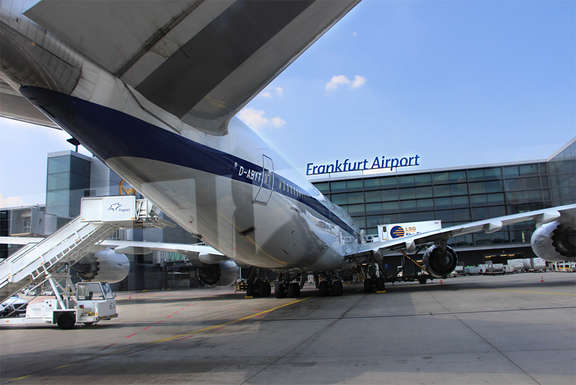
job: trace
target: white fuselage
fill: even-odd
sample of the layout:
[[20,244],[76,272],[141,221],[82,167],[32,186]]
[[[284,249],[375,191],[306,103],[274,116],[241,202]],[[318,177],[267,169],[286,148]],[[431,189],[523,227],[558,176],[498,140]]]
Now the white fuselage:
[[[236,118],[232,119],[225,135],[212,135],[189,125],[145,99],[141,94],[118,78],[78,54],[33,23],[23,18],[15,23],[14,14],[18,9],[2,9],[0,3],[0,30],[5,38],[0,44],[3,65],[0,77],[14,87],[139,191],[154,202],[168,215],[187,231],[200,235],[203,241],[240,263],[267,268],[299,268],[304,270],[321,271],[338,269],[345,263],[344,256],[351,253],[358,244],[359,235],[346,214],[330,202],[251,129]],[[65,77],[66,65],[80,70]],[[52,53],[51,58],[37,53],[39,47]],[[53,57],[66,58],[60,62]],[[21,66],[24,59],[29,66]],[[23,1],[22,10],[28,6]]]

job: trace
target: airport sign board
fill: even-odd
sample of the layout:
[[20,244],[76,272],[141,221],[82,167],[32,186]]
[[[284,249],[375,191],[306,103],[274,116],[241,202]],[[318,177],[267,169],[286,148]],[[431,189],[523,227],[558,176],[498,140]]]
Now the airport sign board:
[[342,160],[337,160],[333,162],[317,164],[313,163],[307,163],[306,168],[306,175],[310,176],[337,173],[372,170],[384,170],[395,171],[401,168],[419,166],[421,165],[420,161],[421,159],[420,155],[413,155],[396,158],[390,158],[383,156],[378,156],[372,159],[365,158],[365,159],[357,161],[352,161],[349,159]]

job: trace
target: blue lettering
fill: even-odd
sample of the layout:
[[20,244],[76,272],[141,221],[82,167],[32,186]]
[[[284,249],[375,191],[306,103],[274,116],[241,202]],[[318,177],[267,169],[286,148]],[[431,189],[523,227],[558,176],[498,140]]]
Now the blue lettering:
[[312,165],[313,167],[313,163],[309,163],[307,164],[306,175],[310,175],[311,174],[311,170],[310,169]]
[[380,168],[379,157],[376,157],[373,162],[371,167],[372,169],[376,169]]
[[342,164],[337,160],[336,159],[335,166],[335,172],[342,172],[342,167],[341,169]]

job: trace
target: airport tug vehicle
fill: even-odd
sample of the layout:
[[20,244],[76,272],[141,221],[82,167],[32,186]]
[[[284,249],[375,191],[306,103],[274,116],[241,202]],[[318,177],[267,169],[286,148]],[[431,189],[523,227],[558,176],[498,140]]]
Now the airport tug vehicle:
[[[21,297],[17,308],[10,305],[11,300],[7,301],[8,305],[0,321],[0,325],[19,325],[23,326],[36,325],[56,325],[63,329],[71,329],[80,324],[91,326],[102,320],[108,320],[118,317],[115,296],[108,282],[79,282],[73,285],[70,279],[70,275],[66,272],[58,280],[58,274],[51,275],[45,282],[28,292],[38,291],[39,295],[35,295],[26,303]],[[49,286],[48,290],[42,289],[47,283]],[[51,294],[48,298],[44,294]]]
[[[116,304],[114,294],[107,282],[93,281],[96,277],[103,281],[116,281],[111,279],[119,273],[128,271],[128,259],[123,255],[117,254],[110,250],[101,250],[100,243],[120,228],[138,225],[148,225],[155,226],[158,219],[151,202],[146,199],[138,199],[134,196],[82,197],[80,216],[74,219],[46,238],[29,243],[4,260],[0,264],[0,325],[29,324],[46,324],[57,325],[64,329],[74,328],[76,324],[92,325],[102,320],[117,317]],[[72,283],[70,269],[72,265],[82,278],[82,274],[88,277],[88,282]],[[34,294],[32,301],[26,304],[15,294],[23,291]],[[94,253],[93,261],[82,268],[83,257]],[[40,299],[47,295],[50,299]]]

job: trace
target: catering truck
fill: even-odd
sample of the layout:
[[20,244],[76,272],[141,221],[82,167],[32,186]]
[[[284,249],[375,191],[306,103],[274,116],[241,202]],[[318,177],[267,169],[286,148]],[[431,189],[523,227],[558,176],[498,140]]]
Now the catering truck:
[[[399,281],[418,281],[423,284],[434,278],[424,268],[422,258],[417,254],[410,256],[403,252],[400,261],[400,265],[396,266],[392,266],[389,264],[385,264],[385,269],[384,273],[386,281],[390,282]],[[442,224],[440,220],[433,220],[431,221],[425,221],[401,223],[378,225],[378,240],[383,241],[392,240],[424,233],[431,231],[442,229]]]
[[441,229],[442,225],[440,220],[434,220],[432,221],[424,221],[403,223],[391,224],[378,225],[378,236],[380,241],[384,241],[411,236],[427,232]]

